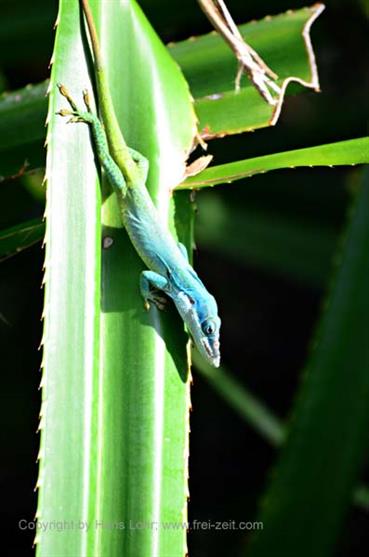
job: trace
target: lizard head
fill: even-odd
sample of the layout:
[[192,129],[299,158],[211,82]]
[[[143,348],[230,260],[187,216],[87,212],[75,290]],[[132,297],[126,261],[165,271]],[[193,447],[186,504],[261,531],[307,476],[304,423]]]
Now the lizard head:
[[204,320],[201,325],[201,333],[195,343],[202,356],[212,365],[215,367],[219,367],[220,363],[219,337],[220,323],[220,319],[216,314],[214,317],[210,317]]
[[207,293],[207,297],[202,297],[201,301],[197,302],[190,298],[186,313],[183,317],[193,341],[203,358],[211,365],[215,367],[219,367],[220,361],[219,336],[221,321],[218,315],[217,305],[214,297]]

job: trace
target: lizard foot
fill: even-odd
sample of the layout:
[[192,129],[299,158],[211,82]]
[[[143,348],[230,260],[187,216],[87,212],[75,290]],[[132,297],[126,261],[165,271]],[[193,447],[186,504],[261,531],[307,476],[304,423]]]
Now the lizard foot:
[[62,109],[57,112],[57,114],[64,117],[67,116],[72,116],[68,122],[69,123],[74,123],[78,122],[91,123],[93,118],[90,105],[89,96],[87,90],[83,90],[83,98],[88,112],[79,110],[77,105],[69,93],[66,87],[59,83],[57,86],[62,96],[66,98],[71,108],[69,109]]
[[167,299],[161,296],[151,293],[149,298],[145,299],[144,306],[144,308],[148,311],[150,308],[150,303],[152,303],[160,310],[164,310],[166,307],[167,303]]

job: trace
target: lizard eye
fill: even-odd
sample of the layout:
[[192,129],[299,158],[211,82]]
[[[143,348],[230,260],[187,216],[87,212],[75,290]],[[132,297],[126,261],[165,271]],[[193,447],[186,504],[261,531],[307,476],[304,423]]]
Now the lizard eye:
[[211,321],[205,321],[202,326],[202,328],[203,332],[207,335],[211,335],[215,333],[215,324]]

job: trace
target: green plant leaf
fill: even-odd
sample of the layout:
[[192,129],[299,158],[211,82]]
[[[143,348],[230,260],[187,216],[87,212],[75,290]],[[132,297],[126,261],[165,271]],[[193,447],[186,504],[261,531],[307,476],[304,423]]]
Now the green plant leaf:
[[323,555],[327,557],[332,554],[342,520],[350,502],[352,492],[358,477],[367,448],[367,433],[369,422],[369,377],[368,373],[369,349],[367,334],[369,327],[369,300],[367,282],[369,271],[369,177],[367,173],[362,188],[358,196],[351,223],[348,229],[338,271],[320,327],[317,339],[294,410],[288,438],[265,498],[260,517],[264,525],[263,531],[256,535],[247,555],[254,557],[269,555],[298,555],[302,556]]
[[11,93],[5,93],[0,96],[0,181],[4,178],[18,173],[26,163],[28,169],[32,169],[45,166],[45,155],[44,144],[46,131],[45,124],[47,102],[46,95],[47,83],[43,82],[37,85],[27,87]]
[[[87,126],[68,126],[54,114],[61,104],[57,95],[55,82],[65,80],[73,85],[73,91],[80,92],[90,81],[81,41],[78,19],[78,3],[61,1],[59,13],[59,24],[56,35],[50,86],[47,167],[46,172],[47,184],[46,219],[45,285],[42,378],[42,405],[40,415],[40,439],[37,520],[48,522],[52,520],[71,521],[77,525],[89,519],[90,496],[97,486],[94,471],[98,422],[97,417],[99,364],[100,286],[100,191]],[[77,529],[71,528],[59,536],[56,531],[38,531],[36,535],[37,555],[47,556],[69,552],[78,555],[85,553],[88,541],[86,528]]]
[[[163,315],[152,309],[146,313],[139,292],[139,275],[143,266],[122,228],[115,196],[103,185],[102,227],[100,231],[100,192],[88,131],[85,126],[67,126],[63,120],[52,115],[64,104],[56,92],[56,82],[64,83],[79,103],[82,91],[90,82],[87,73],[86,50],[81,42],[78,3],[61,0],[50,88],[47,179],[48,183],[46,246],[44,358],[38,520],[86,520],[90,529],[71,529],[65,532],[39,531],[36,539],[38,555],[68,554],[79,555],[183,555],[186,551],[186,529],[182,525],[187,516],[187,476],[189,389],[186,338],[183,325],[173,306]],[[174,233],[174,208],[169,191],[184,172],[184,163],[195,133],[195,118],[187,85],[177,66],[170,58],[135,2],[91,2],[99,33],[115,107],[128,144],[140,150],[151,162],[148,186],[164,222],[168,221]],[[162,528],[162,524],[178,524],[177,528]],[[100,233],[103,247],[100,266]]]
[[31,246],[43,239],[45,227],[43,222],[39,219],[34,219],[9,228],[0,230],[0,261],[12,255],[14,255]]
[[189,177],[175,189],[199,189],[236,181],[253,175],[268,172],[266,171],[288,168],[323,166],[352,165],[369,163],[369,137],[365,137],[346,141],[272,154],[234,162],[208,168],[195,176]]
[[279,115],[285,91],[289,83],[296,83],[290,90],[296,90],[296,84],[319,90],[319,83],[314,55],[309,34],[311,25],[324,9],[322,4],[315,5],[295,11],[290,10],[286,13],[241,25],[239,28],[247,43],[258,52],[271,69],[279,75],[278,83],[282,89],[283,93],[276,109],[267,104],[248,79],[244,77],[241,91],[237,94],[234,89],[234,82],[237,70],[237,61],[229,48],[219,36],[211,34],[178,43],[171,46],[171,53],[180,65],[190,85],[191,91],[196,100],[195,106],[199,121],[199,127],[202,137],[206,139],[252,130],[276,123]]

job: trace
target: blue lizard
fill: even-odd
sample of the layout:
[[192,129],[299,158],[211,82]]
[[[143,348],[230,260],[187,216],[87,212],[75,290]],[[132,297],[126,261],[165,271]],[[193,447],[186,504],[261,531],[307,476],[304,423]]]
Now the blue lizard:
[[[149,269],[142,272],[140,279],[140,288],[147,310],[152,302],[160,309],[164,308],[166,301],[164,294],[172,299],[188,330],[197,348],[207,362],[218,368],[220,361],[219,340],[220,320],[215,299],[207,290],[189,262],[185,246],[178,244],[168,230],[160,221],[158,214],[145,185],[149,167],[148,160],[141,154],[127,147],[120,132],[113,134],[117,131],[114,111],[102,68],[99,62],[99,53],[97,40],[87,2],[81,1],[87,19],[97,68],[97,83],[105,128],[97,117],[91,111],[87,91],[83,96],[87,110],[81,112],[63,85],[58,85],[60,92],[69,102],[71,109],[62,109],[57,113],[62,116],[71,116],[71,122],[84,122],[90,126],[98,158],[112,187],[116,193],[120,209],[122,221],[136,250]],[[118,134],[120,143],[115,139]]]

